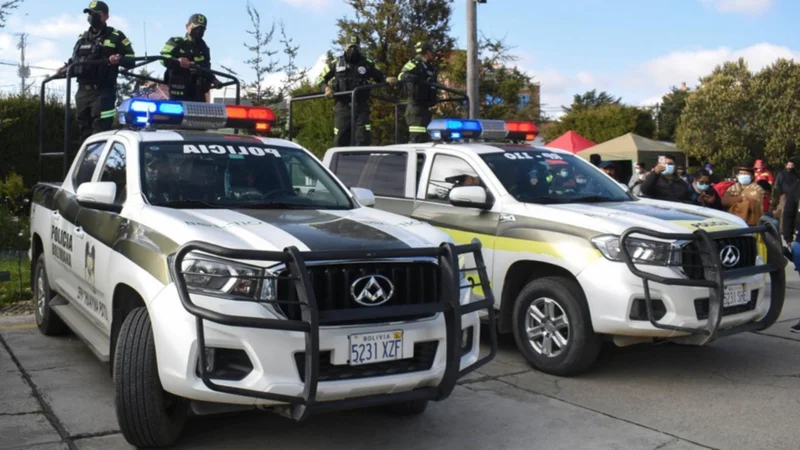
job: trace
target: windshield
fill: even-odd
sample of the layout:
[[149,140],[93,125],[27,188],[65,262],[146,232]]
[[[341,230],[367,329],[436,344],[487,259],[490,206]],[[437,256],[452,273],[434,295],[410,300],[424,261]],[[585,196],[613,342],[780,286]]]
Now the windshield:
[[625,189],[612,179],[596,169],[588,162],[574,155],[551,152],[524,147],[504,147],[505,153],[482,154],[481,156],[509,193],[521,202],[547,204],[634,201],[633,197],[629,195]]
[[322,209],[350,209],[354,207],[346,193],[312,156],[298,149],[263,144],[259,141],[246,141],[222,138],[213,140],[146,143],[141,143],[142,171],[142,192],[152,205],[182,208],[254,208]]

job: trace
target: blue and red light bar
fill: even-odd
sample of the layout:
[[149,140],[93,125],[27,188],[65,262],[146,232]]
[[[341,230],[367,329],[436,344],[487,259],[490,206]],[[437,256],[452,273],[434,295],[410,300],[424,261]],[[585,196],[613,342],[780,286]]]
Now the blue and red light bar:
[[269,132],[277,121],[275,113],[269,108],[261,107],[178,101],[143,99],[125,99],[118,109],[119,120],[121,124],[137,127],[152,126],[162,126],[195,129],[209,129],[232,128],[248,129],[260,132]]
[[539,131],[535,123],[528,121],[477,120],[444,118],[432,120],[426,129],[432,140],[449,142],[464,139],[480,139],[486,141],[500,141],[504,140],[517,141],[534,141]]

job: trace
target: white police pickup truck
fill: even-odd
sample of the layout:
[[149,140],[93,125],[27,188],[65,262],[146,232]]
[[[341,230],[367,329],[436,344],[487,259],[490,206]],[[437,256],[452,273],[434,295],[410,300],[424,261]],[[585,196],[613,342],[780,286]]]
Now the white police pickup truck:
[[[739,217],[707,208],[638,198],[590,163],[568,152],[520,144],[533,139],[534,123],[437,119],[427,127],[433,143],[329,149],[323,161],[347,186],[373,189],[377,208],[436,225],[460,243],[480,239],[496,300],[500,333],[513,333],[520,350],[533,367],[552,374],[571,375],[591,368],[605,340],[621,346],[667,340],[700,346],[722,336],[767,328],[778,318],[784,302],[785,280],[779,235],[771,224],[749,228]],[[766,273],[771,279],[770,295],[766,295]]]
[[[128,129],[94,134],[83,144],[62,184],[40,183],[34,189],[30,254],[37,326],[46,336],[72,329],[102,361],[109,361],[114,379],[119,427],[130,444],[141,447],[168,446],[178,439],[190,408],[199,413],[211,411],[216,404],[266,408],[297,420],[318,412],[381,405],[396,413],[423,413],[428,401],[446,399],[459,378],[491,360],[497,347],[492,334],[490,354],[480,359],[480,309],[491,309],[491,301],[476,299],[465,277],[483,279],[484,293],[489,287],[478,242],[455,246],[451,237],[428,224],[368,207],[374,199],[368,190],[348,190],[310,152],[287,140],[209,131],[224,128],[266,130],[276,121],[273,111],[263,108],[183,102],[128,99],[119,107],[119,120]],[[478,265],[462,272],[457,261],[472,253]],[[311,179],[315,189],[297,189],[294,180],[305,186]]]

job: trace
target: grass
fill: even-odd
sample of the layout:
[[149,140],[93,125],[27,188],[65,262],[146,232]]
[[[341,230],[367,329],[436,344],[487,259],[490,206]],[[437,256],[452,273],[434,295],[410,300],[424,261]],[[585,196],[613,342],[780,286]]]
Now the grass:
[[[4,306],[19,301],[28,300],[32,298],[32,293],[30,287],[30,274],[28,257],[21,258],[23,259],[0,260],[0,273],[6,272],[10,272],[10,281],[4,281],[0,281],[0,306]],[[20,278],[20,270],[21,272],[21,281]],[[2,280],[6,278],[0,278]]]

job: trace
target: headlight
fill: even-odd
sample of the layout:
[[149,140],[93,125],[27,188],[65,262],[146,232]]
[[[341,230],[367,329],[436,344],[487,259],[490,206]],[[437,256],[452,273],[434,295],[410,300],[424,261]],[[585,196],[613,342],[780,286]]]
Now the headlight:
[[[680,265],[681,250],[672,243],[642,239],[632,238],[626,239],[626,246],[629,253],[635,263],[667,266],[672,265]],[[602,236],[591,239],[594,244],[607,259],[614,261],[623,261],[619,236]]]
[[[262,300],[275,300],[276,280],[264,277],[273,275],[269,270],[202,254],[190,253],[183,259],[181,268],[185,282],[189,290],[217,296],[235,296],[252,298]],[[170,256],[170,267],[173,263],[174,256]]]

